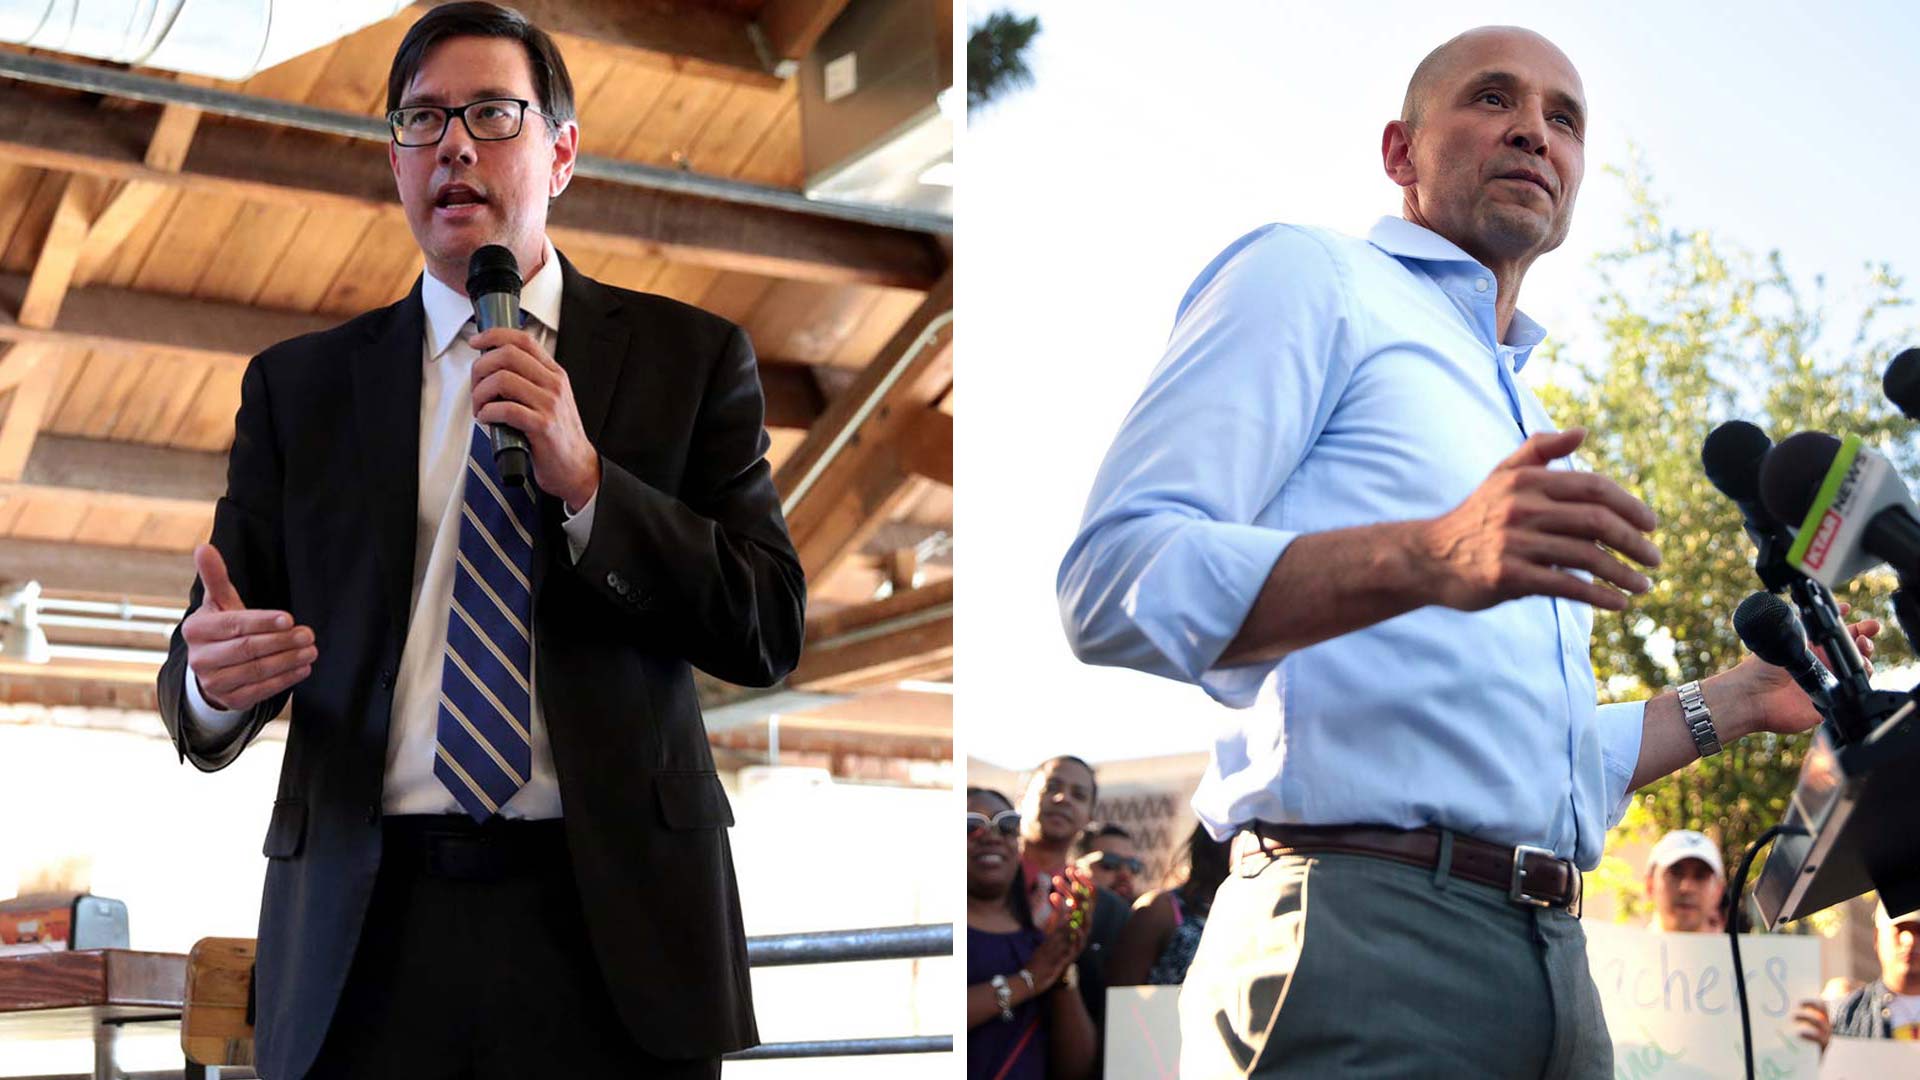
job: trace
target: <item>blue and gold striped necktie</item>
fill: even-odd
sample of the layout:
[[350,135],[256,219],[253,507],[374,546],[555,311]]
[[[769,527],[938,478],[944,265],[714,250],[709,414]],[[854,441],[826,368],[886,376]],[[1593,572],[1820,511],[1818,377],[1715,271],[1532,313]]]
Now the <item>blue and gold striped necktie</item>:
[[531,761],[530,695],[532,530],[537,526],[533,500],[525,489],[505,489],[496,471],[490,442],[484,427],[476,421],[470,429],[457,560],[443,667],[434,770],[439,779],[476,821],[486,821],[528,781]]

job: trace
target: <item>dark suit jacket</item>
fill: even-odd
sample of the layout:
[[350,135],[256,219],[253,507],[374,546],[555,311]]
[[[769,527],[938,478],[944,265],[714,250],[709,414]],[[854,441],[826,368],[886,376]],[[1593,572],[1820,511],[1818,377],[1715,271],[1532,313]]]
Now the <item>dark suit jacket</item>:
[[[657,1057],[712,1056],[757,1042],[742,924],[727,835],[734,818],[711,759],[691,667],[739,684],[770,685],[793,668],[803,639],[804,582],[770,478],[757,364],[743,331],[723,319],[668,299],[614,288],[583,277],[562,257],[563,295],[556,360],[567,370],[586,433],[601,455],[603,473],[590,542],[576,565],[566,549],[560,501],[540,494],[532,578],[538,687],[564,808],[566,840],[593,944],[618,1011],[639,1043]],[[415,543],[424,310],[418,281],[408,298],[337,327],[275,345],[255,358],[245,374],[225,497],[218,501],[212,535],[241,597],[253,609],[286,609],[315,632],[319,655],[312,675],[291,691],[290,732],[264,852],[269,857],[257,956],[257,1058],[264,1076],[298,1076],[314,1061],[348,972],[381,856],[380,812],[394,679],[408,627]],[[177,631],[157,685],[161,713],[183,756],[207,771],[224,767],[284,704],[287,694],[254,707],[240,738],[212,758],[199,757],[181,736],[187,650]]]

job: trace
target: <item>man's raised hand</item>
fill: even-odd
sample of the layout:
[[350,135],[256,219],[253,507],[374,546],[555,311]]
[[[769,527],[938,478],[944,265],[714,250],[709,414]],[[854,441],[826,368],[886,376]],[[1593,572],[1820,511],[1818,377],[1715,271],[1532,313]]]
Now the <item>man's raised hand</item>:
[[[1573,452],[1586,437],[1585,428],[1531,436],[1459,506],[1420,528],[1418,548],[1434,583],[1437,604],[1468,611],[1484,609],[1517,597],[1536,595],[1562,597],[1610,610],[1624,610],[1628,596],[1601,583],[1608,582],[1628,593],[1644,593],[1652,582],[1614,555],[1618,553],[1650,568],[1660,565],[1659,550],[1644,536],[1657,525],[1651,509],[1611,480],[1596,474],[1549,469],[1548,464]],[[1596,580],[1587,582],[1567,570],[1586,570]]]
[[247,609],[229,577],[221,554],[209,543],[195,548],[194,563],[204,589],[203,603],[180,626],[187,647],[189,668],[208,704],[220,709],[248,709],[309,677],[317,653],[311,628],[295,625],[289,612]]

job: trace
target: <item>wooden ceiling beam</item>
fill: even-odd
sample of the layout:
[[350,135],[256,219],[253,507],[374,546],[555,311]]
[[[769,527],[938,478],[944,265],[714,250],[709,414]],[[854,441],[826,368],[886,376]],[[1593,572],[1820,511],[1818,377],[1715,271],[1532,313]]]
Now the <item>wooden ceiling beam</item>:
[[141,444],[48,434],[38,440],[20,479],[22,483],[44,487],[192,502],[197,507],[215,502],[226,490],[227,455],[223,453],[168,448]]
[[[515,0],[513,6],[531,22],[551,34],[587,40],[650,56],[691,74],[769,88],[779,84],[752,41],[748,19],[727,11],[695,3],[658,0]],[[415,4],[408,12],[416,17],[437,4]]]
[[809,620],[806,641],[799,664],[786,682],[792,688],[816,692],[843,692],[889,684],[905,678],[923,677],[951,666],[953,651],[953,583],[951,579]]
[[24,294],[13,317],[24,326],[44,328],[53,325],[70,286],[81,249],[94,222],[104,206],[110,185],[102,178],[81,174],[68,176]]
[[901,446],[904,432],[949,392],[952,382],[952,282],[950,273],[935,284],[925,300],[852,383],[834,399],[825,413],[776,474],[775,483],[782,495],[789,528],[808,578],[821,581],[860,546],[911,495],[918,480],[905,461]]
[[760,12],[756,25],[772,56],[778,60],[798,62],[804,59],[847,5],[847,0],[766,0]]
[[[15,341],[14,351],[0,358],[0,392],[10,387],[38,362],[32,350],[10,359],[25,346],[181,356],[212,365],[243,368],[251,356],[277,342],[337,324],[338,317],[272,310],[221,301],[179,297],[107,287],[83,287],[70,291],[55,324],[44,329],[7,321],[4,313],[27,288],[27,277],[0,273],[0,341]],[[811,365],[774,358],[759,363],[769,428],[807,429],[820,417],[826,405],[823,391]]]
[[[13,316],[16,324],[30,328],[52,327],[67,296],[83,243],[107,196],[110,184],[102,178],[77,174],[67,178],[30,276],[26,280]],[[14,385],[0,417],[0,481],[19,479],[44,418],[60,370],[45,345],[37,343],[15,344],[8,351],[8,365]]]
[[[123,181],[93,222],[80,249],[75,270],[76,280],[91,281],[166,192],[166,187],[146,181]],[[144,156],[144,163],[155,170],[177,173],[185,159],[202,114],[200,109],[171,102],[162,108]]]
[[98,547],[61,542],[0,538],[0,582],[19,583],[35,579],[46,591],[94,594],[184,606],[196,574],[188,554],[134,549],[113,549],[108,556]]
[[[0,86],[0,114],[10,118],[0,137],[0,161],[121,181],[156,183],[189,192],[327,210],[337,208],[384,211],[399,205],[390,166],[373,144],[342,147],[335,137],[236,120],[200,126],[179,172],[157,169],[145,162],[145,148],[152,145],[160,111],[153,108],[101,109],[78,97],[49,95],[21,85]],[[548,233],[558,245],[805,281],[926,288],[945,270],[948,259],[930,234],[577,177],[551,208]],[[274,132],[273,153],[260,153],[261,133]]]
[[953,487],[953,456],[954,416],[935,408],[923,408],[901,430],[900,450],[902,463],[909,472],[949,487]]

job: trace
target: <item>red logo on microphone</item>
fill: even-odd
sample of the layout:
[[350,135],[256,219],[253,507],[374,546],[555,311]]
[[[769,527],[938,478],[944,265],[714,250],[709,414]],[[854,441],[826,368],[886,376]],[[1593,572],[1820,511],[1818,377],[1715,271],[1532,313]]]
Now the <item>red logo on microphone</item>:
[[1803,565],[1810,570],[1820,570],[1830,550],[1834,539],[1845,520],[1835,511],[1830,508],[1824,515],[1803,561]]

